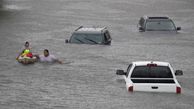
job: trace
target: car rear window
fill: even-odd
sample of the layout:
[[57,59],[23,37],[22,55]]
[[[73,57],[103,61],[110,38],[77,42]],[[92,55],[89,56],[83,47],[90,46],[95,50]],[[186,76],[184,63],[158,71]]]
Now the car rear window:
[[92,44],[101,44],[104,39],[103,35],[102,34],[98,34],[92,33],[94,34],[90,33],[86,34],[82,33],[74,33],[71,38],[70,41],[72,43],[77,43]]
[[173,78],[171,71],[169,68],[170,67],[164,66],[156,66],[152,67],[144,66],[139,66],[135,67],[132,73],[131,78]]
[[173,76],[171,70],[170,71],[169,67],[165,66],[155,66],[151,67],[145,66],[139,66],[135,67],[132,73],[131,78],[132,82],[137,83],[175,83],[173,79]]

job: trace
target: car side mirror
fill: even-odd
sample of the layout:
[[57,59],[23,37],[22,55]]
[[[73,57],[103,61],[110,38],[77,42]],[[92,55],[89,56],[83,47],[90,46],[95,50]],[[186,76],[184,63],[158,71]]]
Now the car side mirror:
[[105,45],[111,45],[111,40],[109,40],[105,42]]
[[183,71],[181,70],[176,70],[175,73],[176,76],[182,76],[183,75]]
[[177,27],[177,31],[181,30],[181,27]]
[[126,71],[125,73],[124,70],[117,70],[116,73],[118,75],[126,75]]
[[69,40],[67,39],[66,38],[65,43],[69,43]]
[[139,27],[139,31],[142,31],[140,32],[144,31],[143,27]]

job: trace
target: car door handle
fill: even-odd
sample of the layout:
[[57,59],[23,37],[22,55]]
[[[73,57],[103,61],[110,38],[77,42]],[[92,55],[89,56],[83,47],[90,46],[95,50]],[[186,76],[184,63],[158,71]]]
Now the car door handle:
[[158,87],[157,86],[153,86],[150,88],[154,89],[158,89]]

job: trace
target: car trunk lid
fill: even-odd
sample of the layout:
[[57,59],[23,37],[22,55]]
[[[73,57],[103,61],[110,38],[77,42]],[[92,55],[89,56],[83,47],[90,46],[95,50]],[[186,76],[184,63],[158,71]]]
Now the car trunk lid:
[[146,83],[134,83],[133,86],[133,91],[139,91],[154,92],[166,92],[177,93],[181,93],[181,88],[176,85],[177,84],[165,83],[148,83],[150,84]]

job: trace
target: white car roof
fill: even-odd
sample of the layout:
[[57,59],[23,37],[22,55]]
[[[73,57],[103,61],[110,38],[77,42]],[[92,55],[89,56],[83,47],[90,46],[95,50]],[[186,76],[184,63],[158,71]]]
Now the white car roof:
[[74,32],[77,33],[101,33],[107,28],[105,27],[82,27],[78,29]]
[[165,19],[169,19],[171,18],[167,15],[144,15],[143,17],[148,19],[151,18],[157,18],[160,19],[158,18]]
[[137,66],[144,66],[148,64],[156,64],[160,66],[169,66],[169,63],[168,62],[154,61],[135,61],[137,62],[132,62],[132,64],[135,64]]
[[105,28],[81,28],[77,31],[93,31],[100,32]]

